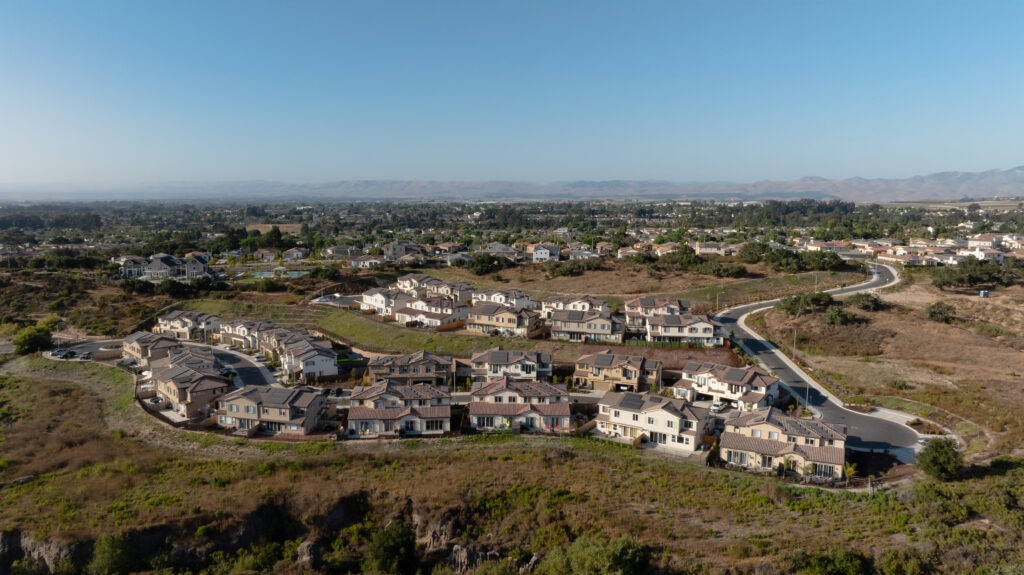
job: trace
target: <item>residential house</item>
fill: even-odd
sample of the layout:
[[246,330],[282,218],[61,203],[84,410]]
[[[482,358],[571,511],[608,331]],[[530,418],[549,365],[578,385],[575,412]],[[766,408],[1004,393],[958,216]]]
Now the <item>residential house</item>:
[[616,249],[616,245],[610,242],[604,241],[600,242],[597,242],[594,247],[597,253],[602,256],[610,255],[612,251]]
[[474,254],[484,254],[497,257],[503,257],[510,260],[510,261],[517,262],[522,258],[522,253],[519,251],[507,245],[497,242],[490,242],[485,246],[475,251]]
[[400,241],[390,242],[382,246],[382,251],[384,256],[387,261],[396,261],[405,256],[411,255],[421,257],[425,255],[426,251],[424,247],[418,243],[406,240],[398,240]]
[[979,249],[982,250],[992,250],[1000,247],[1004,234],[992,233],[981,233],[968,238],[967,243],[967,248],[971,250]]
[[146,269],[150,262],[147,258],[135,256],[124,256],[114,260],[119,266],[119,275],[123,278],[129,279],[140,278],[146,274]]
[[659,449],[688,453],[696,451],[704,442],[704,438],[713,434],[714,418],[710,416],[708,409],[697,407],[681,399],[666,398],[653,393],[608,392],[599,401],[599,412],[596,418],[597,430],[608,436],[632,439],[643,436],[650,446]]
[[284,328],[262,330],[259,337],[259,347],[262,353],[279,361],[282,369],[288,378],[309,384],[323,380],[330,380],[338,375],[338,355],[331,342],[312,335],[306,331]]
[[456,242],[444,242],[437,244],[435,252],[441,254],[454,254],[467,251],[465,246]]
[[617,250],[616,255],[617,259],[625,259],[634,257],[646,253],[646,250],[639,249],[632,247],[622,247]]
[[769,472],[789,471],[799,475],[828,480],[842,479],[844,473],[846,432],[845,426],[812,419],[802,419],[789,416],[778,409],[770,407],[740,414],[726,420],[724,429],[719,440],[720,456],[727,463],[747,469]]
[[681,378],[673,389],[674,395],[689,401],[711,400],[715,402],[734,403],[740,410],[745,411],[764,408],[772,405],[780,395],[780,380],[761,369],[753,366],[739,368],[713,363],[688,362],[683,366]]
[[336,245],[325,248],[322,250],[321,255],[325,258],[329,259],[352,258],[357,257],[364,254],[362,248],[355,246]]
[[636,392],[645,391],[651,388],[661,388],[662,366],[660,361],[642,356],[612,353],[610,349],[605,351],[581,356],[575,363],[573,379],[577,386],[592,388],[596,391],[631,391]]
[[468,305],[459,305],[453,300],[446,297],[433,296],[435,297],[418,297],[406,302],[405,306],[395,312],[395,321],[408,326],[417,326],[434,328],[466,320],[468,316]]
[[471,393],[471,400],[467,407],[470,428],[481,430],[517,429],[524,430],[544,430],[556,432],[565,432],[571,430],[571,411],[569,395],[565,387],[537,381],[523,381],[508,375],[474,384]]
[[443,282],[426,274],[416,273],[409,273],[398,278],[396,282],[392,287],[407,294],[419,297],[423,296],[433,287],[443,283]]
[[146,332],[135,332],[124,339],[122,345],[122,357],[127,360],[134,360],[138,366],[146,366],[153,360],[168,357],[172,351],[176,351],[181,345],[177,339],[165,335]]
[[260,262],[273,262],[278,258],[279,250],[271,248],[261,248],[254,251],[252,254],[253,259]]
[[309,255],[309,250],[302,247],[294,247],[282,252],[282,261],[296,261],[305,260]]
[[158,331],[163,334],[170,335],[180,340],[204,340],[208,336],[219,334],[220,330],[220,319],[215,316],[193,310],[174,310],[158,318]]
[[376,314],[384,316],[392,316],[399,309],[405,307],[414,300],[414,297],[395,289],[373,288],[363,293],[359,309],[368,311],[373,310]]
[[385,259],[383,257],[376,255],[361,255],[350,258],[350,267],[357,269],[367,269],[381,266],[385,263]]
[[681,314],[683,315],[657,315],[648,319],[646,329],[646,340],[650,342],[667,342],[688,343],[709,347],[725,345],[725,334],[722,326],[705,315]]
[[351,396],[347,420],[348,435],[366,438],[392,436],[439,435],[449,432],[451,418],[450,395],[447,387],[422,384],[408,384],[391,380],[383,380],[372,386],[356,389]]
[[409,354],[380,356],[370,359],[368,363],[368,378],[373,381],[386,379],[406,384],[426,383],[436,385],[444,385],[449,381],[453,367],[452,357],[439,355],[424,351],[419,351]]
[[673,242],[669,242],[661,244],[654,245],[651,252],[657,257],[661,257],[679,250],[681,246],[679,243]]
[[692,243],[692,247],[697,255],[712,255],[727,256],[733,254],[733,248],[726,244],[718,242],[696,241]]
[[541,381],[550,381],[552,374],[552,359],[550,354],[533,351],[505,350],[500,347],[496,347],[476,354],[471,358],[473,381],[479,382],[492,378],[508,375],[520,380]]
[[260,336],[262,332],[276,328],[272,321],[266,320],[253,321],[251,320],[235,320],[231,321],[222,322],[220,326],[220,342],[224,344],[235,346],[244,349],[259,350],[261,340]]
[[626,329],[631,332],[646,333],[648,320],[656,316],[679,315],[689,311],[690,307],[688,302],[682,300],[669,298],[641,297],[627,301],[624,305],[625,311]]
[[551,339],[556,340],[590,342],[619,343],[623,342],[625,331],[625,318],[620,314],[612,314],[608,309],[584,311],[564,309],[553,311],[550,319],[551,333]]
[[168,279],[183,280],[190,280],[207,276],[208,272],[207,259],[194,256],[189,256],[183,259],[163,253],[151,256],[144,273],[143,278],[152,281]]
[[465,329],[489,335],[499,335],[509,337],[529,337],[542,327],[539,313],[528,309],[519,309],[502,304],[478,302],[469,309]]
[[599,311],[610,310],[608,303],[604,300],[587,295],[579,296],[566,295],[564,296],[553,296],[544,300],[541,305],[541,314],[544,319],[550,319],[554,311],[561,310],[569,310],[587,312],[594,310]]
[[539,307],[538,303],[532,300],[530,295],[520,290],[512,289],[514,290],[492,290],[474,291],[471,297],[472,304],[481,303],[488,303],[499,304],[519,309],[534,309]]
[[222,396],[217,410],[218,422],[222,427],[234,429],[249,435],[261,432],[274,434],[307,435],[317,430],[322,424],[326,404],[324,396],[312,388],[301,386],[290,388],[282,388],[267,386],[246,386]]
[[542,244],[531,244],[526,251],[531,255],[533,263],[543,263],[549,261],[558,261],[560,258],[560,248],[556,245],[540,243]]
[[151,379],[155,384],[157,395],[163,399],[173,411],[188,419],[195,419],[209,416],[215,411],[218,400],[231,389],[231,385],[229,380],[212,367],[202,367],[196,368],[185,365],[176,365],[172,360],[171,365],[153,371]]
[[594,259],[598,259],[602,256],[595,251],[587,249],[579,249],[577,250],[570,250],[568,254],[568,258],[570,261],[574,261]]

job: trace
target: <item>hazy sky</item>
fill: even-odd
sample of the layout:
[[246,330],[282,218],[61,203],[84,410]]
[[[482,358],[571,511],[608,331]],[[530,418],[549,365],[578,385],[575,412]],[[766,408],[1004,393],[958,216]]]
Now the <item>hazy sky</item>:
[[623,179],[739,182],[819,176],[902,177],[948,170],[975,171],[1024,165],[1024,2],[818,0],[811,2],[761,1],[531,0],[200,1],[14,0],[0,3],[0,184],[67,183],[97,185],[186,180],[278,180],[297,183],[353,179],[509,180],[536,181]]

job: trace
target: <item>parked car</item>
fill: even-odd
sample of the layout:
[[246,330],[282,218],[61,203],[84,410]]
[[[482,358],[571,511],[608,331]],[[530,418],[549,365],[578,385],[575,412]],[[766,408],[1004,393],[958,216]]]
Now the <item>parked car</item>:
[[714,402],[709,409],[713,413],[719,413],[725,410],[727,406],[724,402]]
[[93,357],[92,356],[91,352],[84,352],[78,356],[81,359],[85,360],[89,360]]
[[255,361],[260,362],[262,362],[267,361],[266,357],[262,354],[255,354],[253,357]]

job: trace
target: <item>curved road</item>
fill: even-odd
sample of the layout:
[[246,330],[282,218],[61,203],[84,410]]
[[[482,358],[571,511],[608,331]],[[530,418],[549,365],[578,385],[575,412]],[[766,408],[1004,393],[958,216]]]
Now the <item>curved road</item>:
[[[725,309],[714,318],[734,334],[734,339],[743,339],[743,347],[766,369],[771,371],[790,388],[799,401],[803,401],[825,421],[847,425],[847,446],[860,450],[888,450],[902,460],[912,460],[918,437],[917,433],[901,423],[889,419],[856,412],[844,408],[839,400],[818,384],[771,343],[762,339],[746,327],[744,320],[748,314],[775,306],[780,300],[776,299]],[[872,276],[868,281],[848,287],[834,289],[827,292],[834,296],[874,290],[897,283],[899,279],[895,270],[890,267],[878,264],[868,264]]]

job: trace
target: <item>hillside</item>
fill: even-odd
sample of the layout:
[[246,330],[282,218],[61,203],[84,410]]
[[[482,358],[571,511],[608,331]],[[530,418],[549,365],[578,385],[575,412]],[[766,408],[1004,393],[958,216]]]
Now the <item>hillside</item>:
[[633,560],[649,559],[655,573],[783,573],[811,567],[806,573],[833,572],[827,566],[855,565],[860,573],[919,565],[943,573],[963,573],[988,565],[1022,561],[1022,515],[1014,503],[1024,472],[1018,460],[1002,460],[955,484],[896,485],[874,494],[834,492],[789,485],[770,478],[712,469],[595,440],[498,435],[429,441],[276,443],[174,431],[149,422],[130,400],[128,381],[112,368],[90,367],[71,376],[76,364],[26,358],[4,364],[0,390],[4,414],[0,499],[1,571],[15,563],[22,573],[89,570],[228,573],[241,571],[335,573],[382,569],[381,555],[401,557],[406,568],[446,574],[459,567],[482,573],[509,573],[508,565],[534,565],[537,573],[557,573],[558,560],[588,544],[592,553],[630,553]]

